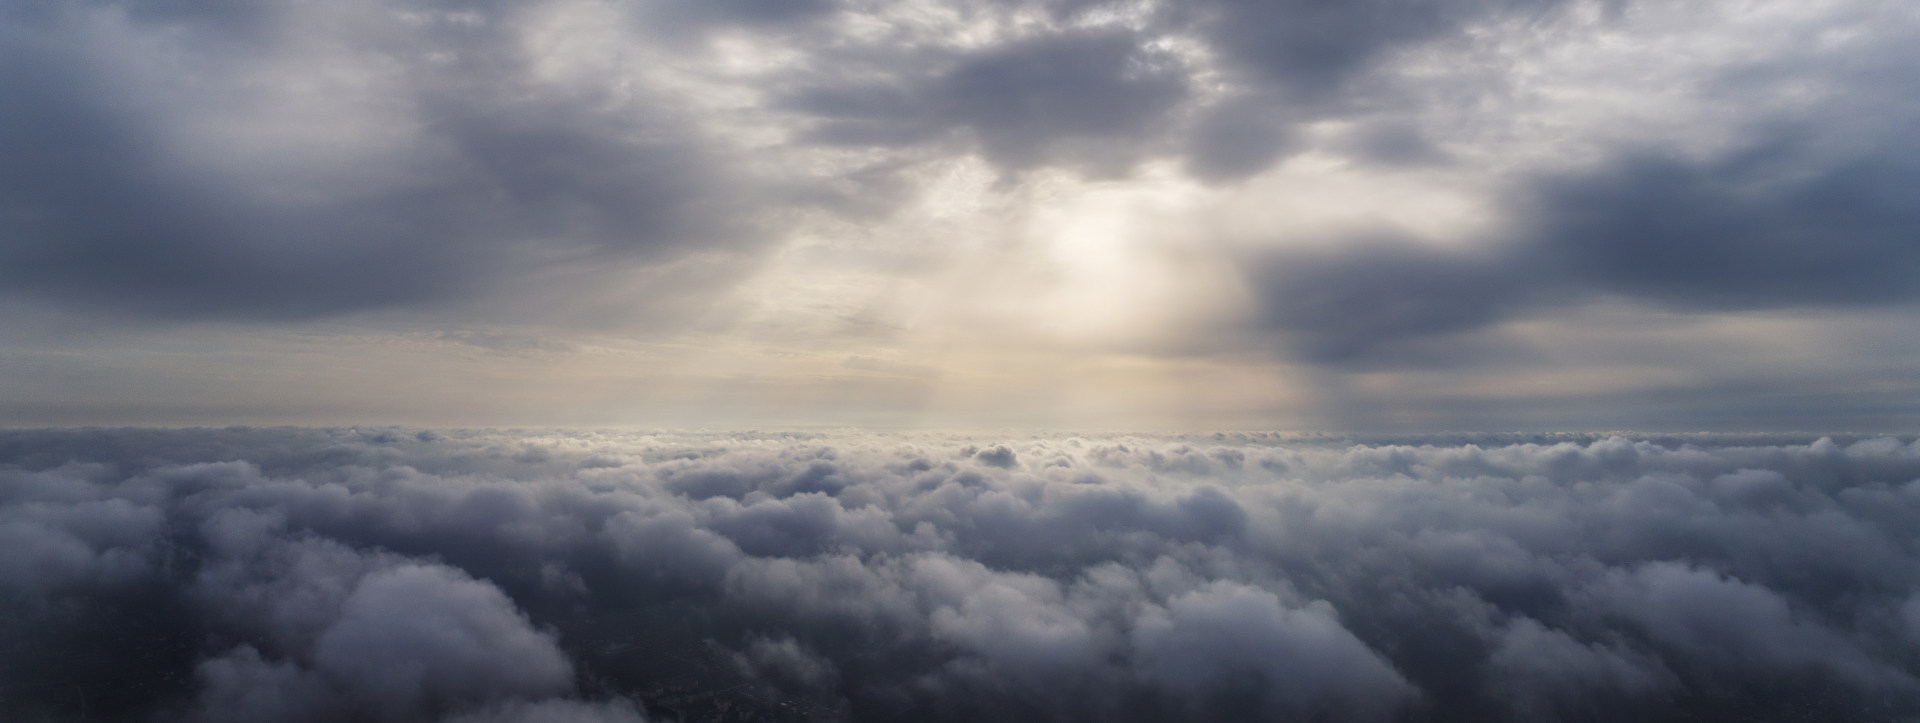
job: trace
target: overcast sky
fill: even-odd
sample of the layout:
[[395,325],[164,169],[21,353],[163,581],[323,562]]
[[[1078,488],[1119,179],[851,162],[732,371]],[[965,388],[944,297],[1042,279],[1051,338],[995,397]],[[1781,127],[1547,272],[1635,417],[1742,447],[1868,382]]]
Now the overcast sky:
[[297,423],[980,426],[1108,428],[1914,430],[1920,416],[1920,13],[1910,0],[1585,1],[1581,0],[1191,0],[1184,2],[787,0],[444,2],[433,0],[0,2],[0,425]]

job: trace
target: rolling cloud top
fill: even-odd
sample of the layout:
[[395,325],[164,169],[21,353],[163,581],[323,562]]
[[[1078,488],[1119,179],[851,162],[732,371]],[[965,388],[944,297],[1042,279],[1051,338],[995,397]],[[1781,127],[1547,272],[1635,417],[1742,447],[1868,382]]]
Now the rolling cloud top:
[[1798,441],[1742,437],[1319,441],[1271,436],[966,438],[944,435],[730,435],[227,429],[0,433],[0,603],[0,716],[164,721],[1115,720],[1895,720],[1920,708],[1920,446],[1894,438]]

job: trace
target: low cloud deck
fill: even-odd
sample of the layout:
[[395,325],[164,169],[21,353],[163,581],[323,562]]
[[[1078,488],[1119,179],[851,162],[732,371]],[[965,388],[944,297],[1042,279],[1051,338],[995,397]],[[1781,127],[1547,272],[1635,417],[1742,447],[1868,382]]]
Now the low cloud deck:
[[1166,437],[451,432],[291,429],[23,431],[0,433],[0,714],[10,720],[1139,720],[1882,720],[1920,711],[1920,442],[1891,438],[1623,437],[1438,439],[1393,443],[1254,435]]

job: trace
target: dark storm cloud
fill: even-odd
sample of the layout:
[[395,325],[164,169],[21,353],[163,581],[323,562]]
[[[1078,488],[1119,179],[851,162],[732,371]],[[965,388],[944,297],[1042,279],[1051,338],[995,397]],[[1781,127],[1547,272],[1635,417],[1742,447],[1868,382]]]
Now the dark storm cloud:
[[10,719],[80,715],[117,719],[475,721],[713,719],[729,712],[792,720],[1537,720],[1541,718],[1743,720],[1790,708],[1820,719],[1896,718],[1919,707],[1920,561],[1908,543],[1920,521],[1920,447],[1896,439],[1745,445],[1736,438],[1483,440],[1484,445],[1354,445],[1235,436],[1211,440],[1042,438],[986,440],[1009,459],[988,465],[974,442],[948,437],[702,436],[236,429],[227,431],[9,432],[0,474],[0,536],[7,540],[0,708]]
[[696,249],[735,246],[750,230],[723,220],[750,188],[722,183],[723,165],[680,120],[622,112],[605,88],[574,88],[539,78],[513,10],[483,6],[450,10],[366,4],[326,8],[278,4],[244,8],[181,2],[164,4],[73,3],[45,9],[9,5],[0,18],[0,91],[10,99],[0,111],[0,143],[10,149],[0,167],[0,271],[8,287],[88,306],[159,316],[300,317],[461,297],[557,259],[612,261],[670,259]]

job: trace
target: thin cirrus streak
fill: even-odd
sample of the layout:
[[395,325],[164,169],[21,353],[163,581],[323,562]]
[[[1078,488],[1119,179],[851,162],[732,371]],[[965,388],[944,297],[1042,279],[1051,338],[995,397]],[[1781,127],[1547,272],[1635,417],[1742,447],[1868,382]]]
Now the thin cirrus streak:
[[1891,438],[1488,436],[1359,439],[1284,435],[1140,436],[550,432],[227,428],[223,430],[10,431],[0,435],[1,712],[10,720],[311,721],[964,720],[1896,720],[1920,708],[1920,442]]

